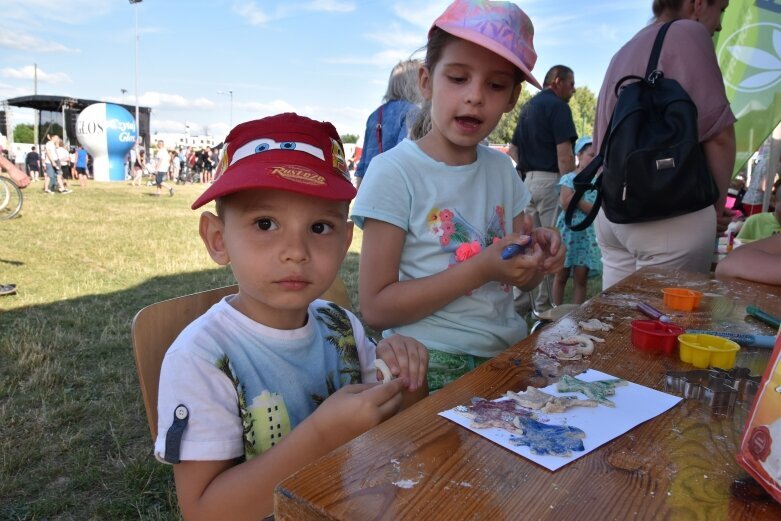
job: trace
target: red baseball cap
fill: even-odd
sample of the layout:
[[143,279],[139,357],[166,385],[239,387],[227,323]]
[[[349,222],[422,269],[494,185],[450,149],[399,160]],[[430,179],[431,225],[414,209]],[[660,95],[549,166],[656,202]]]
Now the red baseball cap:
[[324,199],[350,201],[356,196],[356,190],[351,182],[340,137],[332,123],[316,121],[293,113],[285,113],[239,124],[233,128],[226,139],[212,185],[193,203],[192,209],[196,209],[213,200],[239,191],[262,188],[289,191]]

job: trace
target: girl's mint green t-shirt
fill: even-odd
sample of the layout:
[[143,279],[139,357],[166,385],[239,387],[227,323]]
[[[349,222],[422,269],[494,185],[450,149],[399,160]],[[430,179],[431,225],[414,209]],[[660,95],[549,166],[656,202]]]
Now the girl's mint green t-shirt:
[[[478,146],[476,162],[464,166],[448,166],[429,157],[412,140],[405,140],[394,148],[376,157],[370,164],[351,213],[352,220],[362,229],[366,218],[383,221],[399,227],[407,233],[399,267],[399,281],[405,281],[425,277],[445,270],[469,257],[512,231],[512,218],[522,213],[531,198],[507,155],[484,146]],[[457,354],[491,357],[527,336],[527,327],[524,320],[514,310],[512,289],[509,285],[491,282],[459,298],[422,320],[382,332],[385,337],[395,333],[411,336],[431,349]]]

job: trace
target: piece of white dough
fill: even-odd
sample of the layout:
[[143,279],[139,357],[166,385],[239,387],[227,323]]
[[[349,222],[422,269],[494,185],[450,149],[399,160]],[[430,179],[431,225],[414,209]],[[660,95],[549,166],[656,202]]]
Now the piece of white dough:
[[391,373],[390,369],[384,360],[378,358],[374,360],[374,364],[375,368],[381,372],[383,377],[380,383],[384,384],[384,383],[388,382],[393,379],[392,373]]
[[586,335],[576,335],[563,339],[561,342],[562,344],[573,345],[577,347],[577,353],[581,355],[588,356],[592,354],[594,350],[594,344],[592,340]]
[[610,331],[613,327],[610,323],[603,322],[598,319],[589,319],[591,320],[577,322],[583,331],[591,332],[598,331]]

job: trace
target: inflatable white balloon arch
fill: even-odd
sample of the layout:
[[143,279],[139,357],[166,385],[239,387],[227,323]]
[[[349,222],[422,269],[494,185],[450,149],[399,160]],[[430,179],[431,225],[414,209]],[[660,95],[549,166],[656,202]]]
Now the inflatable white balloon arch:
[[94,180],[99,181],[125,181],[125,156],[134,145],[137,139],[135,121],[132,115],[122,107],[114,104],[96,103],[85,108],[78,117],[76,133],[78,141],[93,157]]

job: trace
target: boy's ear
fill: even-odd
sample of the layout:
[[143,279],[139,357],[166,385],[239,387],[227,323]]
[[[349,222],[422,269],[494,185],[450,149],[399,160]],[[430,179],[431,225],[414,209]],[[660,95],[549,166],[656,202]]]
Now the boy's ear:
[[224,222],[216,215],[205,210],[200,216],[199,229],[199,233],[210,256],[218,265],[229,265],[230,259],[224,241]]
[[518,83],[514,88],[511,95],[509,102],[508,107],[504,112],[505,113],[512,111],[516,104],[518,100],[523,87],[523,83]]
[[430,72],[428,68],[423,64],[419,69],[419,89],[424,99],[430,101],[432,96],[432,80]]
[[354,224],[350,219],[347,222],[346,234],[346,238],[342,258],[343,261],[347,253],[351,244],[353,237],[354,228]]

